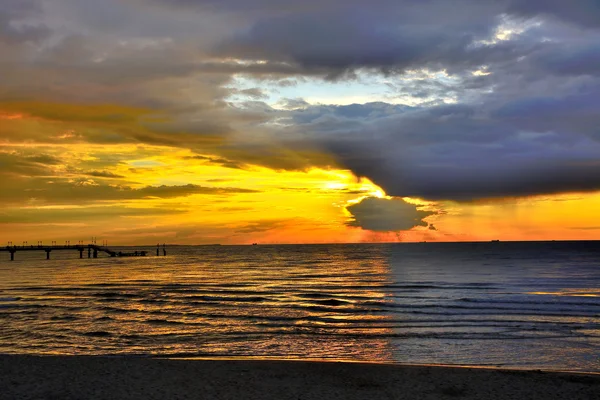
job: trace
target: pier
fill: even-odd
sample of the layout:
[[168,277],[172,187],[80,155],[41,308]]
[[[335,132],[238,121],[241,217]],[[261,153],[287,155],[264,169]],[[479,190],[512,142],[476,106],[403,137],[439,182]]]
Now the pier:
[[[10,260],[14,261],[16,252],[29,251],[37,251],[46,253],[46,259],[50,260],[50,254],[54,251],[72,251],[74,250],[79,252],[80,259],[84,259],[84,253],[87,253],[87,258],[98,258],[98,253],[105,253],[112,257],[133,257],[146,256],[148,252],[146,251],[136,251],[128,253],[114,251],[107,247],[94,244],[83,244],[69,245],[71,244],[60,245],[56,245],[54,241],[52,245],[44,245],[40,242],[36,245],[28,245],[24,244],[20,246],[14,245],[10,241],[8,246],[0,247],[0,252],[6,252],[10,253]],[[166,250],[163,244],[163,252],[166,257]],[[159,254],[157,246],[157,255]]]

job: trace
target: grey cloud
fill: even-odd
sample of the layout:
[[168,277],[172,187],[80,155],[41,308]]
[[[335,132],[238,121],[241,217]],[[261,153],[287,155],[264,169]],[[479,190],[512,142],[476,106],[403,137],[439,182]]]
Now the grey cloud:
[[[472,14],[464,13],[470,15],[477,15],[476,11],[483,9],[496,14],[506,13],[525,17],[546,16],[585,26],[594,27],[600,25],[600,6],[596,0],[575,0],[567,2],[560,0],[484,0],[465,2],[460,1],[449,3],[442,0],[434,1],[418,2],[418,8],[414,2],[409,0],[381,0],[372,6],[387,10],[391,13],[400,10],[412,11],[414,7],[429,11],[446,12],[440,15],[447,20],[453,19],[453,14],[448,11],[459,9],[471,9]],[[311,0],[300,2],[289,0],[254,0],[250,1],[232,0],[152,0],[158,4],[163,4],[167,6],[198,7],[209,9],[234,10],[240,13],[257,12],[279,14],[283,12],[292,13],[314,12],[320,10],[355,9],[365,5],[362,0],[320,0]],[[369,13],[365,7],[364,12]]]
[[361,121],[367,121],[371,119],[378,119],[402,114],[415,108],[403,105],[394,105],[381,102],[376,102],[364,104],[354,104],[338,106],[334,105],[327,105],[309,106],[307,102],[299,101],[293,103],[293,111],[290,115],[291,121],[296,124],[311,124],[313,123],[322,124],[325,116],[335,118],[336,125],[339,126],[339,121],[349,121],[350,125],[355,125]]
[[38,42],[48,37],[51,33],[50,29],[44,26],[34,25],[25,25],[18,28],[12,27],[8,21],[3,21],[0,14],[0,40],[10,44],[30,42]]
[[494,111],[493,117],[507,122],[523,130],[531,130],[539,132],[546,132],[557,131],[565,134],[582,133],[600,139],[600,112],[600,81],[593,87],[589,87],[582,92],[574,95],[564,95],[560,97],[529,97],[513,100]]
[[272,230],[286,225],[291,220],[261,220],[259,221],[251,222],[236,230],[235,232],[237,235],[244,234],[260,233]]
[[359,227],[365,230],[381,232],[397,231],[408,230],[418,226],[429,226],[423,219],[435,214],[434,212],[419,210],[417,206],[407,203],[401,199],[384,199],[371,197],[363,199],[360,203],[348,206],[347,209],[352,215],[354,219],[346,224],[349,226]]
[[251,89],[246,89],[235,91],[234,93],[238,95],[245,96],[258,100],[259,99],[263,99],[267,97],[267,96],[264,92],[264,91],[259,88],[249,88]]
[[249,142],[242,141],[238,143],[220,147],[215,149],[215,151],[231,159],[244,164],[265,166],[277,170],[308,170],[313,167],[317,166],[324,167],[333,165],[331,154],[325,154],[319,149],[319,145],[312,140],[308,140],[281,141],[277,142],[273,139],[265,138],[265,142]]
[[242,163],[237,162],[222,158],[218,158],[198,155],[194,156],[185,157],[185,159],[194,160],[199,160],[207,162],[213,164],[219,165],[226,168],[237,169],[245,169],[248,167]]
[[216,183],[231,182],[232,180],[233,179],[221,178],[215,178],[211,179],[207,179],[206,182]]
[[466,47],[474,40],[475,32],[468,32],[468,27],[459,35],[452,36],[440,26],[425,32],[397,26],[393,29],[382,29],[362,16],[346,15],[287,15],[283,17],[260,21],[249,31],[237,36],[215,48],[215,55],[251,59],[264,59],[274,62],[285,62],[297,65],[309,73],[319,73],[333,77],[338,77],[353,68],[404,69],[448,59],[457,59],[464,55]]
[[52,173],[47,166],[53,166],[59,164],[60,160],[52,156],[44,154],[36,155],[25,155],[14,153],[0,153],[0,176],[4,175],[15,176],[13,175],[36,176],[44,176]]
[[49,36],[51,32],[49,28],[42,24],[34,23],[28,20],[41,14],[41,2],[37,0],[4,0],[0,5],[0,43],[16,44],[28,42],[37,42]]
[[591,27],[600,27],[600,4],[595,0],[576,0],[572,1],[554,0],[512,0],[508,2],[507,11],[528,17],[543,16],[548,16],[576,24]]
[[256,193],[256,190],[228,187],[207,187],[193,184],[169,186],[148,186],[140,188],[134,188],[123,185],[117,186],[102,184],[87,179],[71,180],[57,178],[51,179],[29,178],[27,179],[13,179],[5,180],[5,189],[0,196],[0,202],[10,204],[33,201],[46,204],[59,204],[92,203],[102,201],[111,201],[162,198],[161,199],[183,197],[194,195],[229,195],[239,193]]
[[71,78],[93,79],[94,83],[112,86],[119,83],[142,83],[163,78],[188,76],[199,69],[199,65],[192,60],[186,49],[169,43],[158,43],[152,46],[147,46],[123,43],[111,46],[110,51],[104,50],[91,38],[81,35],[71,35],[65,37],[55,45],[47,49],[38,60],[38,67],[67,72],[74,74]]
[[293,99],[287,98],[280,101],[279,106],[285,109],[291,110],[298,109],[302,109],[306,108],[311,105],[303,99],[301,98],[295,98]]
[[[237,0],[151,0],[156,4],[163,5],[170,8],[174,6],[187,10],[190,8],[196,8],[204,10],[218,10],[230,12],[236,12],[241,14],[260,15],[266,13],[271,13],[275,14],[312,11],[342,7],[345,5],[350,7],[362,4],[359,0],[347,0],[343,3],[338,0],[328,0],[320,1],[310,0],[301,2],[290,0],[253,0],[249,1]],[[380,0],[380,3],[385,6],[393,3],[389,0]]]
[[40,154],[38,155],[27,156],[26,155],[25,160],[41,164],[52,165],[56,165],[62,163],[62,160],[56,157],[46,154]]
[[174,186],[168,186],[164,185],[160,186],[149,186],[139,189],[124,188],[119,190],[131,193],[134,197],[158,197],[163,198],[180,197],[195,194],[200,194],[223,195],[239,193],[256,193],[256,190],[224,187],[225,188],[215,187],[205,187],[197,185],[189,184],[188,185]]
[[589,75],[600,76],[600,46],[598,43],[600,40],[600,35],[595,35],[592,42],[576,43],[570,46],[553,45],[546,51],[540,52],[534,56],[533,62],[537,64],[536,66],[543,70],[554,74],[575,76],[582,75]]
[[94,177],[109,178],[124,178],[124,176],[112,173],[113,172],[107,171],[89,171],[84,174],[86,175]]
[[33,15],[38,15],[41,11],[41,4],[40,0],[4,0],[0,6],[0,13],[12,19],[21,19],[29,17]]

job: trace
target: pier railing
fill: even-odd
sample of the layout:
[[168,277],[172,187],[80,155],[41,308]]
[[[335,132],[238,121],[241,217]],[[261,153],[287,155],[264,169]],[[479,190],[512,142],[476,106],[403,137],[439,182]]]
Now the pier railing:
[[[80,259],[84,259],[84,254],[87,249],[87,258],[98,258],[98,254],[102,252],[106,253],[111,257],[118,257],[145,256],[149,253],[147,251],[121,252],[123,251],[116,252],[105,246],[101,246],[94,244],[83,244],[69,245],[71,244],[60,245],[54,244],[50,245],[46,245],[39,243],[36,245],[12,245],[9,241],[9,245],[0,248],[0,252],[10,252],[10,261],[14,261],[15,257],[15,253],[23,251],[46,251],[46,259],[50,259],[50,252],[55,251],[75,250],[80,252]],[[163,244],[163,255],[166,255],[166,246]],[[159,255],[159,247],[158,244],[156,254]]]

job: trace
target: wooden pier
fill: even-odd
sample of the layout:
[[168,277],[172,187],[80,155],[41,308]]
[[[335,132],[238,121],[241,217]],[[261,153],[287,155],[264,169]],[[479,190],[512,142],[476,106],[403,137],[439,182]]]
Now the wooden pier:
[[[101,246],[94,244],[82,244],[72,245],[68,244],[64,245],[44,245],[40,243],[36,245],[21,245],[23,246],[9,245],[4,247],[0,247],[0,252],[10,252],[10,261],[14,261],[15,257],[15,253],[25,251],[46,251],[46,259],[50,259],[50,253],[54,251],[79,251],[80,259],[84,259],[84,254],[87,249],[87,258],[98,258],[98,254],[102,252],[106,253],[111,257],[121,257],[142,256],[146,256],[148,252],[146,251],[137,251],[129,253],[119,252],[114,251],[105,246]],[[163,249],[164,255],[166,255],[166,250]]]

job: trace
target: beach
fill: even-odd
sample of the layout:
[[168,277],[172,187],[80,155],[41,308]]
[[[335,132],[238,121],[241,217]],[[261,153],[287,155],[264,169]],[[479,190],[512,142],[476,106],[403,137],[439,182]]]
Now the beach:
[[539,371],[529,371],[460,367],[422,366],[362,363],[264,360],[194,360],[127,357],[63,356],[44,356],[2,355],[0,359],[0,399],[99,399],[305,399],[488,399],[492,400],[511,399],[600,399],[600,374],[587,374]]

